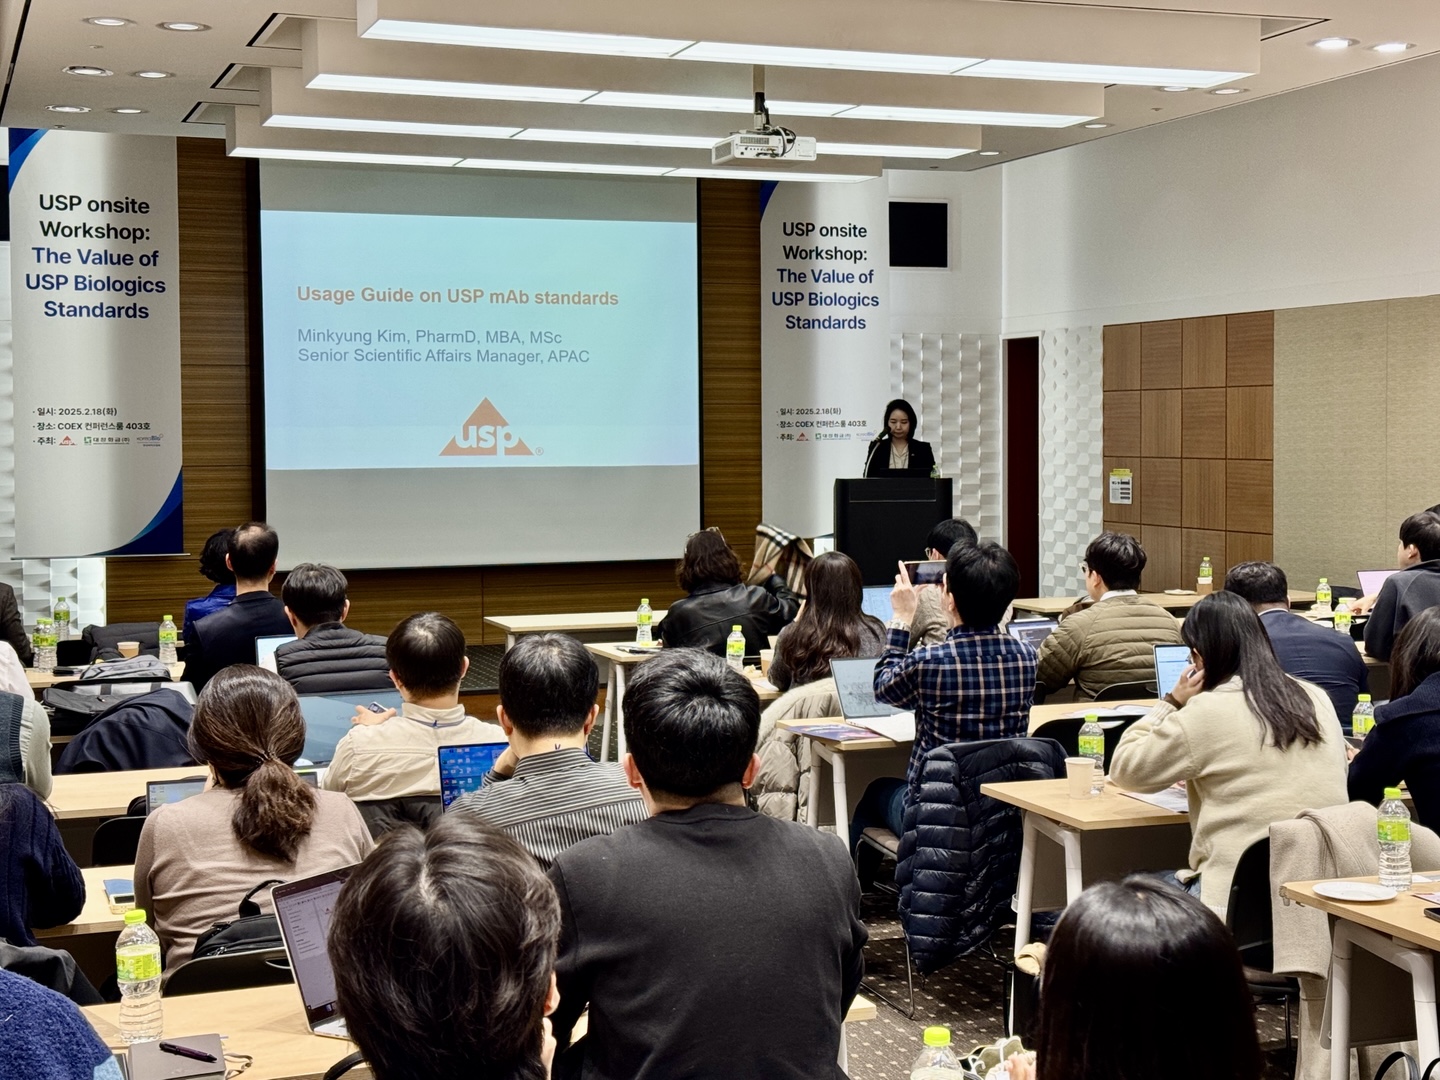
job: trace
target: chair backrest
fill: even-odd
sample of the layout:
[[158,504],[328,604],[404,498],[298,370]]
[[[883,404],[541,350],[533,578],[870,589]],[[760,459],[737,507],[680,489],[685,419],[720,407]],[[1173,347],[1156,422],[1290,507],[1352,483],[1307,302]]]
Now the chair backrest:
[[401,797],[384,800],[362,801],[355,803],[374,839],[378,839],[391,829],[403,824],[415,825],[423,831],[443,815],[443,805],[440,795]]
[[141,831],[145,821],[144,815],[114,818],[103,821],[97,828],[92,839],[91,864],[95,866],[118,866],[134,864]]
[[1241,855],[1232,878],[1226,913],[1226,921],[1246,966],[1266,972],[1273,970],[1273,922],[1270,880],[1270,839],[1268,835],[1249,846]]
[[[1067,756],[1079,756],[1078,744],[1079,730],[1085,721],[1080,718],[1068,718],[1048,721],[1035,730],[1032,737],[1039,739],[1051,739],[1059,743]],[[1108,772],[1113,754],[1123,734],[1140,717],[1136,716],[1105,717],[1100,721],[1104,732],[1105,744],[1104,768]]]
[[263,949],[230,953],[189,960],[174,970],[165,982],[165,997],[258,987],[293,982],[293,974],[284,948]]
[[1152,682],[1138,681],[1112,684],[1099,691],[1093,700],[1098,701],[1119,701],[1150,698],[1158,697],[1158,686]]

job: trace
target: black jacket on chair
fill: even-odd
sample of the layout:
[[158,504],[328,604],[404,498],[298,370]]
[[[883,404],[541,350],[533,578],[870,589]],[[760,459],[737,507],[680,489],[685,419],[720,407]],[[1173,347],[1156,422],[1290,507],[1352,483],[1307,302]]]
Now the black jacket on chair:
[[695,587],[689,596],[672,604],[657,631],[657,636],[667,648],[687,647],[702,648],[724,657],[726,640],[734,625],[740,625],[745,636],[745,654],[752,657],[769,647],[768,637],[776,634],[797,616],[801,600],[778,575],[771,575],[763,587],[740,584],[703,583]]
[[278,673],[290,683],[298,694],[335,693],[372,690],[390,690],[394,688],[385,654],[386,640],[376,635],[368,635],[332,621],[311,627],[304,638],[283,644],[276,650],[275,659]]
[[164,768],[197,764],[189,751],[188,732],[194,709],[180,693],[170,689],[160,689],[144,695],[125,699],[97,718],[67,744],[54,770],[55,774]]
[[889,465],[890,443],[888,438],[882,437],[874,440],[867,446],[863,476],[867,478],[908,477],[930,478],[936,462],[930,443],[911,439],[909,443],[909,466],[904,469],[892,469]]
[[1020,809],[979,793],[983,783],[1056,778],[1064,774],[1064,750],[1051,739],[1013,738],[941,745],[923,758],[915,802],[907,802],[895,878],[900,891],[899,915],[916,970],[925,974],[937,970],[987,941],[1011,910],[1010,905],[1017,886],[1023,832]]

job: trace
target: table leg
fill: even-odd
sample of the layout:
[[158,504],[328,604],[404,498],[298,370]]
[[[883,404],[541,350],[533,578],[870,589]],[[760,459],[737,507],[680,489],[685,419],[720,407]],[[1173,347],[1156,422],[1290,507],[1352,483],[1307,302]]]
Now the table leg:
[[839,1043],[838,1064],[842,1072],[848,1070],[848,1052],[846,1032],[844,1023],[842,1021]]
[[1419,1061],[1428,1064],[1440,1056],[1440,1026],[1437,1022],[1437,999],[1433,955],[1429,951],[1417,953],[1410,965],[1413,984]]
[[1016,899],[1016,924],[1013,954],[1017,954],[1029,942],[1033,912],[1033,895],[1038,836],[1032,814],[1028,811],[1022,813],[1023,823],[1023,838]]
[[833,763],[833,756],[829,750],[816,740],[810,740],[811,766],[809,780],[809,803],[807,809],[807,825],[819,829],[819,810],[820,794],[822,789],[821,762]]
[[609,748],[611,733],[612,716],[618,707],[617,682],[617,672],[619,665],[611,663],[609,668],[606,685],[606,699],[602,723],[602,736],[600,761],[609,761]]
[[612,665],[616,681],[615,716],[617,748],[617,758],[622,759],[626,753],[626,742],[623,724],[623,700],[626,688],[626,665],[616,663]]
[[515,647],[517,638],[515,632],[507,632],[506,639],[506,650],[507,652]]
[[847,789],[844,754],[837,752],[832,755],[832,781],[836,823],[836,833],[849,845],[849,827]]
[[1081,838],[1079,833],[1070,829],[1062,829],[1061,838],[1065,856],[1067,906],[1076,902],[1084,889],[1081,858]]

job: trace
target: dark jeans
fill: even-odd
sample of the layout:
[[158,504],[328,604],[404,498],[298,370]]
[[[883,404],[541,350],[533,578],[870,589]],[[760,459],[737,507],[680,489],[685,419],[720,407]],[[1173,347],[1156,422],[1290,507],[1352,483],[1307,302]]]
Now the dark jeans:
[[882,778],[874,781],[868,786],[857,806],[850,827],[850,847],[853,854],[866,827],[885,827],[898,837],[903,833],[904,801],[908,785],[904,779]]

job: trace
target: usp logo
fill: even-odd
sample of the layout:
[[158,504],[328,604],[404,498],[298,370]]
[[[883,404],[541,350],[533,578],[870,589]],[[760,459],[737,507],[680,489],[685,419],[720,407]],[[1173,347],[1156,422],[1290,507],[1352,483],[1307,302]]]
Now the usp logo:
[[461,426],[459,434],[452,437],[439,456],[533,456],[533,452],[510,427],[507,421],[486,397]]

